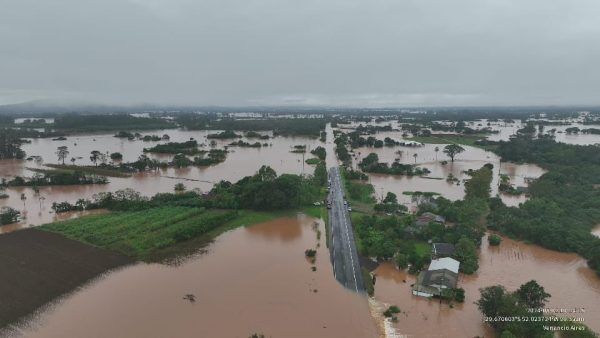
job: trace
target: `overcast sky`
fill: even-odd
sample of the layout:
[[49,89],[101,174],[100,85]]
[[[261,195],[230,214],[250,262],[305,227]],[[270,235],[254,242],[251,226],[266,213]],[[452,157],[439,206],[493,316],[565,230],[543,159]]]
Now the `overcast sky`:
[[147,103],[197,105],[321,105],[373,107],[427,105],[509,105],[600,104],[600,0],[100,0],[0,0],[0,104],[46,99],[125,104]]

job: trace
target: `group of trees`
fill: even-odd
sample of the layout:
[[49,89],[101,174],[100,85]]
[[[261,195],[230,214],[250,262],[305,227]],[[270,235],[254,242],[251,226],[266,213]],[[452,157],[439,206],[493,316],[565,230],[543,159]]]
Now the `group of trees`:
[[391,192],[387,192],[387,194],[383,200],[379,203],[375,204],[374,209],[375,211],[382,212],[389,214],[397,213],[401,212],[405,212],[409,209],[403,205],[398,203],[397,195]]
[[105,176],[91,175],[79,171],[61,170],[40,170],[30,178],[26,178],[20,176],[16,176],[12,179],[5,182],[6,186],[30,186],[34,187],[56,185],[75,185],[98,184],[107,184],[108,180]]
[[208,134],[207,137],[209,139],[226,139],[241,138],[242,136],[238,134],[231,130],[225,130],[225,131],[213,134]]
[[[512,292],[507,291],[502,285],[496,285],[480,289],[480,298],[476,303],[479,309],[485,317],[485,321],[492,326],[499,336],[503,338],[532,337],[544,337],[549,338],[554,337],[554,332],[546,330],[544,326],[554,326],[558,327],[567,326],[578,329],[560,332],[562,337],[596,338],[596,334],[584,325],[566,318],[547,321],[543,319],[544,315],[543,308],[551,296],[545,289],[533,279]],[[516,318],[516,320],[507,320],[503,318]]]
[[25,141],[21,138],[20,134],[14,129],[2,128],[0,131],[0,159],[21,159],[25,157],[25,153],[20,147]]
[[391,166],[386,163],[379,162],[379,156],[375,153],[369,153],[359,164],[360,169],[365,172],[376,173],[388,174],[395,175],[408,175],[406,176],[423,175],[428,174],[430,171],[426,168],[417,167],[413,165],[405,164],[401,163],[398,161],[394,161]]
[[54,203],[52,207],[56,212],[105,208],[116,210],[140,210],[167,205],[178,206],[230,209],[277,210],[295,208],[311,204],[321,198],[321,187],[314,177],[305,178],[298,175],[284,174],[278,176],[274,170],[267,166],[262,166],[255,175],[246,177],[235,183],[224,181],[217,183],[209,193],[201,194],[196,191],[185,191],[179,187],[176,194],[162,193],[150,198],[143,197],[138,193],[129,189],[97,194],[90,199],[81,199],[73,204],[68,202]]
[[12,224],[18,221],[20,214],[20,212],[13,208],[9,207],[1,207],[0,210],[0,225]]
[[183,142],[170,142],[168,143],[155,145],[154,147],[148,148],[144,148],[142,151],[152,153],[175,154],[196,155],[201,152],[198,148],[198,143],[195,139]]
[[317,146],[315,149],[311,150],[311,154],[316,155],[319,160],[324,161],[326,158],[326,150],[325,148],[321,146]]
[[491,212],[487,220],[490,226],[512,237],[521,238],[554,250],[578,253],[588,259],[588,264],[600,274],[600,239],[591,234],[591,229],[600,222],[600,181],[600,149],[596,146],[583,146],[558,143],[548,139],[534,139],[517,138],[507,142],[501,142],[497,151],[505,161],[537,163],[547,169],[547,173],[543,175],[529,186],[530,199],[518,207],[507,207],[498,199],[492,199]]

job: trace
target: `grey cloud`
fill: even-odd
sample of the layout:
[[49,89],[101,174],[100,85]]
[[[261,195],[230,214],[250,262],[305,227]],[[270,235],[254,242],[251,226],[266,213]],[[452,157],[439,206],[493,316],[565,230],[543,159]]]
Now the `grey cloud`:
[[0,0],[0,104],[42,98],[68,99],[112,103],[206,104],[231,105],[274,104],[297,104],[355,106],[573,104],[598,104],[600,88],[600,3],[596,0],[317,0],[106,0],[100,1],[78,0]]

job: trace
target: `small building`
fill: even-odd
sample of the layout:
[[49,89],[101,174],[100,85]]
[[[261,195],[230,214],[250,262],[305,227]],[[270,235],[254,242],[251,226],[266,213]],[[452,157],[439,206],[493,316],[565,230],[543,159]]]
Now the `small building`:
[[457,286],[460,262],[452,258],[446,257],[444,258],[432,260],[428,270],[423,271],[419,274],[417,281],[414,285],[412,291],[414,295],[426,297],[432,297],[437,295],[441,295],[444,289],[453,289]]
[[453,255],[455,250],[455,246],[449,243],[433,243],[432,246],[432,254],[431,252],[432,259],[436,259],[445,257],[449,257]]
[[444,225],[445,223],[445,218],[442,216],[434,214],[430,212],[426,212],[421,215],[417,217],[417,219],[415,223],[416,226],[421,228],[426,226],[430,223],[436,223]]

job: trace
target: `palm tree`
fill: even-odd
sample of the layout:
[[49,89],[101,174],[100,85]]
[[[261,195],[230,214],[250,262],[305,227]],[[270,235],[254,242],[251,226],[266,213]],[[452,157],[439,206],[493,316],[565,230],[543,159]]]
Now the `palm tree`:
[[417,153],[414,153],[413,156],[415,160],[415,164],[416,164],[418,155]]
[[437,145],[434,149],[436,158],[435,157],[436,161],[438,160],[437,156],[439,151],[440,150],[438,146]]
[[57,148],[56,154],[58,157],[58,161],[60,162],[61,160],[63,165],[65,164],[65,160],[69,153],[68,148],[67,146],[61,146]]
[[24,206],[24,208],[26,207],[25,203],[27,198],[25,194],[26,193],[22,193],[20,198],[23,202]]

